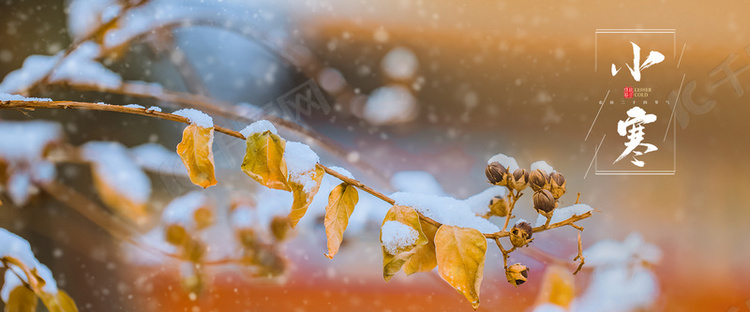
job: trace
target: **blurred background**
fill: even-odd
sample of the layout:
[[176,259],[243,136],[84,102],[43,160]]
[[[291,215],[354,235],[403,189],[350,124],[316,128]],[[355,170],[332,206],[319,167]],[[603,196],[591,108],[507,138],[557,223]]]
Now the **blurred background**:
[[[750,135],[748,94],[750,87],[750,2],[741,0],[716,3],[697,1],[559,1],[552,3],[500,1],[224,1],[210,2],[161,0],[139,5],[99,37],[102,65],[127,81],[157,83],[166,90],[201,95],[232,114],[214,120],[216,124],[239,130],[261,113],[287,119],[319,134],[317,139],[282,129],[286,136],[311,144],[325,162],[350,169],[358,179],[386,193],[402,189],[390,180],[398,172],[410,170],[430,172],[442,193],[463,199],[486,189],[485,161],[497,152],[513,156],[523,168],[542,159],[566,176],[568,193],[562,201],[572,205],[575,195],[599,211],[583,223],[584,249],[603,239],[621,241],[634,232],[663,251],[660,262],[650,266],[658,282],[655,298],[644,311],[750,311],[749,208],[743,193],[750,188]],[[325,232],[313,219],[282,247],[290,267],[282,279],[250,278],[231,268],[215,268],[199,297],[183,289],[178,265],[168,261],[144,260],[149,254],[122,241],[44,192],[24,207],[16,207],[4,196],[0,226],[29,239],[40,261],[48,265],[82,311],[468,311],[471,306],[433,271],[408,277],[400,274],[387,284],[382,279],[378,229],[384,212],[367,211],[359,229],[347,233],[341,253],[332,260],[325,258]],[[110,0],[26,1],[0,1],[0,78],[20,68],[29,55],[55,55],[108,20],[132,2]],[[92,140],[114,140],[130,147],[151,141],[172,150],[179,141],[183,125],[121,114],[67,111],[0,112],[2,120],[48,119],[62,124],[67,141],[76,146]],[[527,263],[536,277],[517,289],[505,281],[499,251],[490,247],[482,290],[482,311],[521,311],[533,309],[548,261],[516,252],[510,260]],[[33,88],[31,95],[70,100],[171,107],[158,99],[96,84],[71,81]],[[627,138],[617,135],[616,125],[634,105],[659,116],[652,128],[647,127],[644,141],[656,144],[661,150],[638,157],[651,166],[610,165]],[[234,188],[256,188],[236,168],[245,147],[229,138],[217,136],[214,146],[221,177]],[[195,189],[186,178],[156,172],[149,174],[154,192],[148,207],[157,212],[173,198]],[[536,234],[535,250],[570,261],[576,250],[576,230],[565,229]],[[78,165],[58,165],[58,174],[79,192],[95,199],[90,175]],[[635,82],[627,66],[634,67],[631,41],[640,45],[642,63],[650,50],[661,51],[666,60],[642,70],[642,79]],[[606,169],[667,170],[659,175],[641,173],[608,175]],[[585,271],[575,277],[576,295],[585,293],[591,274]],[[627,87],[648,88],[647,97],[626,98],[622,90]],[[522,202],[518,217],[536,219],[530,203]],[[120,37],[138,37],[122,45]],[[621,70],[613,77],[610,63]]]

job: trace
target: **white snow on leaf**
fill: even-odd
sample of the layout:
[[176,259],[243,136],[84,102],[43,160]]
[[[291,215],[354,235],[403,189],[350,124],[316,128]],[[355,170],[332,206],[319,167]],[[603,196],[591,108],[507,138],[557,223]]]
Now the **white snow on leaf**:
[[288,141],[286,144],[283,157],[285,158],[289,179],[304,186],[304,192],[310,192],[317,184],[313,179],[314,172],[315,168],[319,161],[318,155],[308,146],[302,143]]
[[477,215],[486,215],[489,211],[489,204],[493,197],[498,196],[502,197],[506,196],[508,191],[507,188],[499,186],[492,186],[479,193],[468,198],[463,201],[471,208],[471,211]]
[[32,187],[30,174],[24,170],[18,170],[13,173],[8,180],[7,185],[7,191],[10,198],[15,205],[19,206],[23,206],[28,203],[31,194],[30,193],[31,187]]
[[247,126],[242,130],[240,131],[243,136],[248,137],[256,133],[263,133],[269,131],[274,134],[278,134],[276,129],[274,125],[270,122],[266,120],[259,120]]
[[601,311],[616,312],[647,311],[651,309],[659,294],[658,282],[655,275],[649,270],[638,266],[630,268],[626,266],[617,266],[604,269],[596,269],[591,276],[591,281],[586,291],[581,297],[574,300],[571,310],[581,312],[594,312]]
[[198,110],[190,108],[181,109],[172,113],[172,114],[184,117],[188,119],[190,123],[195,124],[200,127],[207,128],[211,128],[214,126],[212,117]]
[[0,92],[0,101],[38,101],[36,102],[45,101],[52,101],[52,99],[48,98],[26,97],[16,94],[12,94],[4,93]]
[[584,251],[587,266],[595,267],[613,265],[626,265],[629,263],[640,263],[644,262],[654,264],[658,263],[661,259],[661,251],[657,246],[645,242],[640,234],[636,233],[631,233],[623,242],[612,240],[601,240]]
[[549,303],[545,303],[537,306],[531,311],[534,312],[565,312],[568,311],[564,308],[560,306],[553,304]]
[[498,162],[499,163],[506,168],[509,168],[509,171],[512,172],[519,168],[519,167],[516,161],[513,157],[506,156],[505,154],[500,153],[493,156],[489,159],[487,163],[488,165],[494,162]]
[[239,206],[234,209],[230,215],[230,222],[233,228],[238,229],[246,229],[253,228],[257,225],[255,224],[257,218],[255,215],[256,213],[253,208],[244,206]]
[[0,291],[0,297],[7,305],[11,292],[17,287],[25,287],[23,280],[19,279],[16,273],[20,274],[24,274],[20,270],[14,271],[9,269],[5,271],[5,276],[2,287]]
[[60,141],[62,137],[62,130],[59,124],[45,121],[28,121],[20,122],[2,121],[0,124],[0,157],[8,162],[28,162],[42,158],[42,154],[45,148],[52,143]]
[[433,195],[398,192],[391,195],[397,205],[409,206],[420,212],[426,216],[434,220],[443,224],[476,229],[483,233],[491,233],[498,232],[499,228],[495,225],[487,220],[477,216],[466,202],[449,197],[442,197]]
[[399,85],[389,85],[375,89],[368,98],[365,104],[363,114],[365,120],[375,125],[389,125],[402,123],[412,121],[417,115],[418,108],[416,99],[409,89]]
[[174,151],[170,151],[160,144],[152,143],[146,143],[144,144],[130,148],[130,155],[137,165],[146,170],[178,176],[188,176],[187,170],[179,157]]
[[[575,204],[573,205],[561,208],[557,208],[553,211],[553,215],[551,219],[550,224],[552,224],[563,221],[571,217],[575,216],[579,216],[594,210],[589,205],[583,204]],[[539,215],[536,221],[535,226],[536,227],[544,225],[546,222],[546,217]]]
[[[92,42],[84,42],[75,50],[57,67],[49,78],[50,82],[71,82],[96,86],[106,88],[118,88],[122,83],[121,76],[111,71],[95,60],[99,56],[100,50],[99,46]],[[26,58],[22,67],[6,75],[0,86],[0,91],[9,93],[21,91],[30,86],[50,72],[63,54],[60,52],[54,56],[33,55]]]
[[403,47],[395,47],[385,55],[381,62],[381,67],[385,74],[387,76],[392,79],[401,80],[412,78],[418,70],[418,60],[415,54],[410,49]]
[[183,226],[188,232],[198,227],[195,221],[195,213],[198,209],[211,205],[210,199],[201,191],[193,191],[191,192],[173,199],[163,210],[161,219],[163,224],[170,225],[174,224]]
[[31,180],[35,183],[42,184],[46,184],[52,181],[56,176],[56,167],[52,162],[44,160],[40,160],[35,162],[30,171],[31,176]]
[[93,32],[98,26],[102,24],[103,17],[102,14],[107,8],[117,4],[118,0],[69,0],[66,7],[67,15],[67,28],[72,38],[79,39]]
[[412,228],[398,221],[386,221],[381,228],[381,241],[387,252],[392,255],[395,255],[406,247],[414,245],[419,236],[418,232]]
[[403,171],[395,173],[391,179],[391,183],[397,190],[402,192],[417,193],[437,195],[444,195],[444,192],[441,186],[432,174],[425,171]]
[[[24,239],[4,229],[0,228],[0,258],[7,257],[11,257],[16,259],[31,269],[36,269],[40,277],[46,282],[42,289],[43,291],[50,294],[56,294],[58,290],[57,285],[50,270],[45,265],[40,263],[35,257],[28,242]],[[8,274],[6,270],[6,281],[1,292],[3,301],[7,302],[10,292],[16,286],[15,282],[21,281],[13,281],[12,276],[10,282],[7,280]],[[22,274],[21,276],[25,282],[27,278]],[[15,272],[23,272],[19,269],[15,268]]]
[[347,170],[343,168],[335,166],[332,166],[328,168],[346,177],[351,179],[356,180],[352,174]]
[[545,162],[540,160],[535,162],[531,164],[530,169],[531,171],[535,171],[537,169],[541,169],[547,173],[549,174],[553,172],[554,172],[554,168],[550,165]]
[[6,188],[11,201],[18,206],[22,206],[27,203],[31,195],[37,191],[33,183],[45,184],[54,179],[56,172],[54,165],[43,159],[45,149],[49,146],[62,139],[62,131],[60,126],[56,123],[41,121],[30,121],[26,122],[0,122],[0,158],[9,166],[4,173],[9,175]]
[[630,311],[651,310],[660,292],[656,276],[645,264],[657,264],[661,257],[661,250],[656,246],[645,242],[640,234],[632,233],[624,241],[606,240],[600,241],[584,251],[586,266],[593,267],[590,284],[584,294],[574,300],[571,310],[584,312],[603,311],[625,312]]
[[103,180],[103,182],[117,193],[127,197],[135,203],[141,204],[147,202],[151,193],[151,183],[148,177],[129,156],[128,148],[116,142],[104,142],[92,141],[85,144],[81,147],[81,154],[84,159],[92,163],[96,175]]

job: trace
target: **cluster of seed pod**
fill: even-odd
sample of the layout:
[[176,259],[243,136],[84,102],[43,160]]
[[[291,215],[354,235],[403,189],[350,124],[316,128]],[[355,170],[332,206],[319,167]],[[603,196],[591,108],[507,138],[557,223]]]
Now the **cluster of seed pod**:
[[[497,162],[492,162],[487,167],[485,171],[486,176],[491,184],[507,187],[509,191],[514,191],[518,193],[529,187],[535,192],[532,197],[534,209],[540,214],[550,220],[554,210],[558,205],[558,200],[566,192],[566,179],[561,173],[555,171],[549,174],[544,169],[536,169],[530,172],[520,167],[511,172],[510,167],[506,167]],[[532,240],[533,228],[528,222],[519,221],[510,229],[509,237],[514,248],[526,247]],[[528,267],[517,263],[505,268],[508,282],[516,286],[526,282],[528,275]],[[511,209],[506,199],[500,196],[495,196],[489,204],[490,215],[510,218],[509,214]]]

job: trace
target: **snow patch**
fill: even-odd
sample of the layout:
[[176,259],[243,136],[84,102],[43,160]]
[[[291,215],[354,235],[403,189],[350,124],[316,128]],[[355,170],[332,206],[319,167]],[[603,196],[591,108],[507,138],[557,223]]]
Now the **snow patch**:
[[347,170],[343,168],[335,166],[332,166],[328,168],[350,179],[355,180],[356,180],[352,174]]
[[391,184],[399,191],[403,192],[427,194],[438,195],[444,195],[444,192],[441,186],[432,174],[425,171],[402,171],[393,175],[391,179]]
[[102,142],[92,141],[83,145],[81,149],[81,154],[84,159],[93,163],[94,169],[98,178],[103,179],[106,185],[112,188],[116,192],[125,196],[137,203],[146,203],[151,193],[151,183],[148,177],[129,156],[128,149],[120,143],[114,142]]
[[531,164],[530,169],[533,173],[536,169],[541,169],[547,173],[549,174],[553,172],[554,172],[554,168],[550,165],[545,162],[540,160]]
[[[589,205],[583,204],[574,204],[574,205],[561,208],[558,208],[553,211],[553,215],[551,219],[550,224],[552,224],[563,221],[571,217],[575,216],[579,216],[594,210]],[[546,223],[546,217],[539,215],[536,221],[535,227],[541,226]]]
[[26,97],[16,94],[11,94],[0,92],[0,101],[34,101],[38,102],[42,101],[46,102],[48,101],[52,101],[52,99],[48,98]]
[[390,255],[394,255],[405,248],[414,245],[419,236],[418,232],[412,228],[398,221],[386,221],[381,228],[381,238],[382,244]]
[[172,114],[184,117],[188,119],[190,123],[195,124],[200,127],[207,128],[211,128],[214,126],[212,117],[198,110],[190,108],[181,109],[172,113]]
[[442,197],[433,195],[398,192],[391,195],[394,200],[396,205],[408,206],[413,208],[428,217],[440,223],[450,225],[467,228],[473,228],[478,230],[483,233],[491,233],[498,232],[499,228],[487,220],[477,216],[466,202],[449,197]]
[[289,179],[304,186],[304,192],[310,192],[317,184],[313,178],[315,168],[319,161],[319,157],[310,147],[305,144],[297,142],[287,142],[284,152],[284,157],[287,166]]
[[278,134],[276,129],[274,125],[270,122],[266,120],[259,120],[247,126],[242,130],[240,131],[243,136],[248,137],[256,133],[263,133],[269,131],[274,134]]
[[515,171],[516,169],[520,169],[516,161],[513,157],[506,156],[505,154],[500,153],[493,156],[488,160],[487,164],[489,165],[494,162],[498,162],[499,163],[506,168],[508,168],[511,173]]

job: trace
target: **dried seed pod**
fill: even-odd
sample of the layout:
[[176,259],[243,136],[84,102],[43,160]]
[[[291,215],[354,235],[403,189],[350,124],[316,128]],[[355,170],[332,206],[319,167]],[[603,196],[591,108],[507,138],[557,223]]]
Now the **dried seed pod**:
[[534,209],[541,214],[546,215],[552,211],[556,206],[556,201],[554,197],[550,191],[544,189],[537,192],[533,195],[533,203]]
[[506,277],[509,283],[515,286],[520,285],[527,281],[529,269],[525,266],[520,264],[521,263],[517,263],[512,265],[506,269]]
[[516,247],[520,247],[527,246],[531,242],[532,234],[533,230],[531,225],[527,222],[517,222],[514,226],[510,231],[510,239],[512,244]]
[[492,216],[505,217],[508,213],[508,205],[506,200],[501,196],[494,196],[491,200],[488,206],[490,211],[489,215]]
[[491,184],[503,186],[507,185],[508,170],[498,162],[493,162],[486,167],[485,173],[488,180]]
[[509,176],[509,185],[514,189],[519,192],[526,188],[529,177],[529,172],[524,169],[519,168],[514,171],[512,175]]
[[543,169],[537,169],[530,173],[529,178],[529,184],[532,189],[537,192],[543,189],[550,190],[549,176]]
[[555,199],[559,199],[566,191],[566,181],[563,175],[557,172],[553,172],[550,176],[550,189]]

